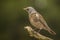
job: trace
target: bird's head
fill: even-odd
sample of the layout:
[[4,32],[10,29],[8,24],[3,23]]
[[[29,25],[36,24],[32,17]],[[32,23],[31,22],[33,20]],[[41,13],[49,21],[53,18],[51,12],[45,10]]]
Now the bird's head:
[[23,9],[29,13],[35,13],[37,11],[32,7],[27,7]]

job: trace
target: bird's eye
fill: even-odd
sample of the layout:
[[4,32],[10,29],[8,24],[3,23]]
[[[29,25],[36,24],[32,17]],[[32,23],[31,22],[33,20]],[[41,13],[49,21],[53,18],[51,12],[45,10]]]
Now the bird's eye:
[[26,10],[29,11],[29,9]]

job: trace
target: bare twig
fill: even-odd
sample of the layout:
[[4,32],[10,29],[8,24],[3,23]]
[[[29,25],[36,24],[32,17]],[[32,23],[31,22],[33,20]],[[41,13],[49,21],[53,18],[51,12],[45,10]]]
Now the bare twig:
[[31,37],[34,37],[38,39],[39,40],[54,40],[50,38],[42,35],[39,33],[33,30],[30,26],[26,26],[25,29],[27,29],[27,30]]

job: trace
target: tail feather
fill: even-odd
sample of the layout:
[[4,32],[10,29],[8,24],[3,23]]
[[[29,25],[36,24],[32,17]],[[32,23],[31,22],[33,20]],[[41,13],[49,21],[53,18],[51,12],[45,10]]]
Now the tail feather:
[[48,30],[49,33],[53,35],[57,35],[56,34],[53,30]]

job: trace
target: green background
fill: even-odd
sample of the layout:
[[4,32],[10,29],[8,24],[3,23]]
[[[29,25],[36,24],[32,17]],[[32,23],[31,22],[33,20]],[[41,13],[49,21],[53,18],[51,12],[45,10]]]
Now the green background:
[[55,36],[51,35],[46,31],[42,30],[41,33],[42,34],[51,38],[55,40],[60,40],[60,0],[0,0],[0,40],[38,40],[34,38],[32,38],[30,37],[27,32],[24,28],[25,26],[30,25],[30,23],[28,19],[28,15],[26,11],[23,10],[24,7],[32,6],[33,7],[40,13],[42,14],[45,19],[47,23],[50,27],[51,28],[56,32],[56,35]]

